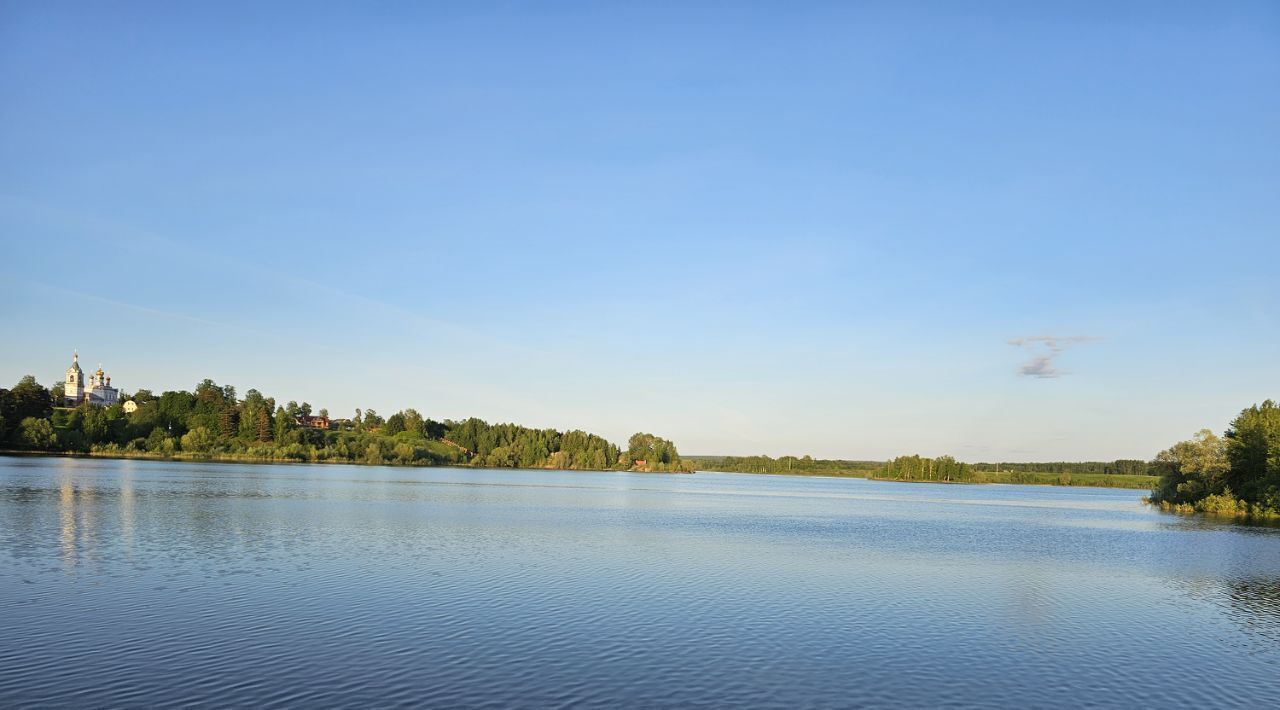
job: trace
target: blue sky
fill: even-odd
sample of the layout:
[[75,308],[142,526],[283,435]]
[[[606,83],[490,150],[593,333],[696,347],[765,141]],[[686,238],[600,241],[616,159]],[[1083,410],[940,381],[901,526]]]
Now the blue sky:
[[683,3],[245,4],[0,2],[0,383],[31,373],[52,385],[77,347],[87,363],[103,363],[123,388],[188,389],[205,377],[347,414],[359,407],[593,430],[619,441],[639,429],[674,438],[683,453],[798,454],[860,458],[949,453],[968,460],[1143,458],[1206,425],[1220,431],[1240,408],[1280,393],[1280,7],[1273,3]]

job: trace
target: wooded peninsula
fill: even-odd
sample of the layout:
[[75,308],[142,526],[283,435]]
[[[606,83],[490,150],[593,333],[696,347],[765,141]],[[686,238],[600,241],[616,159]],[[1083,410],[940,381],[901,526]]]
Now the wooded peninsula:
[[384,418],[371,409],[357,409],[351,419],[331,418],[324,408],[314,413],[309,402],[280,404],[252,388],[239,398],[234,388],[205,379],[192,391],[167,391],[157,396],[145,388],[106,407],[83,402],[73,408],[53,406],[64,399],[59,385],[50,391],[28,375],[10,390],[0,389],[0,440],[19,450],[52,453],[76,453],[123,457],[281,462],[334,462],[382,465],[466,465],[480,467],[689,472],[672,441],[647,433],[634,433],[624,449],[595,434],[577,430],[536,429],[512,424],[490,424],[479,419],[433,421],[410,407]]

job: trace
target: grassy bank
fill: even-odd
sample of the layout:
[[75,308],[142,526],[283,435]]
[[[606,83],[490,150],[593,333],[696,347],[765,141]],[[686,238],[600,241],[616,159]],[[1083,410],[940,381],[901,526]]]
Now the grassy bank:
[[1134,474],[1074,473],[1056,473],[1013,471],[968,471],[963,478],[948,480],[926,477],[882,476],[883,464],[868,466],[866,461],[847,468],[834,467],[815,470],[802,470],[768,467],[775,470],[737,470],[727,467],[705,468],[706,458],[689,461],[698,472],[716,472],[794,476],[848,478],[864,478],[868,480],[925,483],[1004,484],[1071,486],[1149,490],[1159,477]]
[[1201,514],[1222,518],[1256,522],[1280,523],[1280,509],[1241,500],[1230,495],[1209,495],[1193,503],[1171,503],[1167,501],[1155,501],[1149,498],[1143,500],[1147,503],[1159,507],[1162,511],[1186,515]]
[[736,470],[729,468],[707,468],[699,464],[699,462],[685,460],[694,468],[694,472],[715,473],[725,473],[786,476],[811,477],[858,478],[870,478],[873,471],[860,469],[850,470],[818,470],[814,471],[804,470],[786,470],[768,471]]
[[989,483],[1036,485],[1075,486],[1134,489],[1149,490],[1159,477],[1131,474],[1072,473],[1052,473],[1013,471],[973,471],[964,480],[940,481],[936,479],[897,477],[869,476],[875,480],[887,480],[909,482],[939,482],[984,484]]

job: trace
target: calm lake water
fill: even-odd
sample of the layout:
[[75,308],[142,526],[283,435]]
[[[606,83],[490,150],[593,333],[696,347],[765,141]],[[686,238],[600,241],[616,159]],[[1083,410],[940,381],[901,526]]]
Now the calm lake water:
[[671,475],[321,466],[272,466],[0,457],[0,707],[213,705],[288,706],[721,706],[1273,706],[1280,697],[1280,530],[1161,515],[1140,505],[1140,491],[1020,486],[952,486],[727,474]]

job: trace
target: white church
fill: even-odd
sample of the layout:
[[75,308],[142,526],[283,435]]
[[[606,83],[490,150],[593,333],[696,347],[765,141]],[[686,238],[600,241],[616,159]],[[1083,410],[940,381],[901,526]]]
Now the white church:
[[93,375],[89,382],[85,382],[84,373],[78,365],[78,352],[73,355],[73,362],[66,372],[66,378],[64,384],[64,405],[74,407],[86,401],[95,406],[109,406],[116,403],[119,397],[119,390],[111,386],[111,377],[100,367]]

